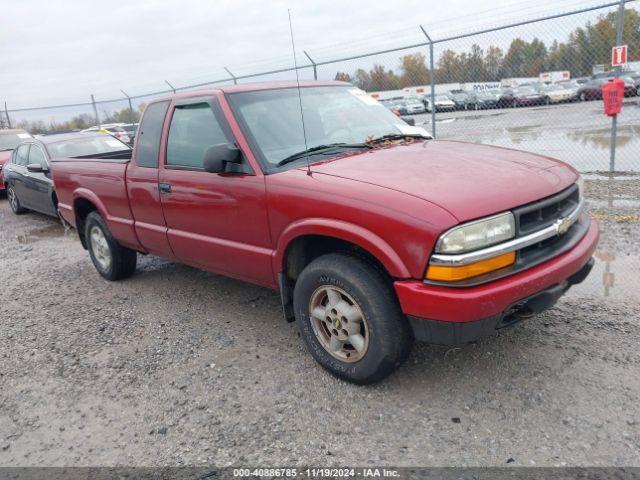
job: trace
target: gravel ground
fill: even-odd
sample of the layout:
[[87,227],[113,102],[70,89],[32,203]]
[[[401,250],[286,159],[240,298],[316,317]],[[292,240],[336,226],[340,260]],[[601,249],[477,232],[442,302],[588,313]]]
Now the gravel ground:
[[55,220],[35,214],[12,216],[6,201],[0,199],[0,274],[4,280],[0,325],[0,465],[121,465],[132,466],[189,465],[421,465],[640,465],[640,314],[638,201],[637,177],[608,179],[596,176],[588,182],[593,214],[601,220],[604,231],[596,269],[586,283],[574,288],[552,310],[498,335],[455,350],[418,344],[406,365],[384,383],[366,388],[340,382],[319,368],[307,353],[294,325],[283,322],[278,297],[274,292],[151,257],[141,257],[137,275],[122,283],[108,283],[99,277],[73,231],[67,233]]

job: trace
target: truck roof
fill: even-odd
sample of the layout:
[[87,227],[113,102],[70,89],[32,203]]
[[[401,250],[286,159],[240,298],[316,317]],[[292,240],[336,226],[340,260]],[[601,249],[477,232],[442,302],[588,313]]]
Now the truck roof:
[[[265,90],[276,89],[293,88],[297,87],[298,83],[294,81],[275,81],[273,82],[261,82],[222,86],[218,87],[184,92],[170,95],[154,101],[162,101],[170,99],[191,98],[189,97],[200,96],[221,92],[226,93],[232,93]],[[327,86],[352,86],[349,82],[329,80],[327,81],[300,81],[300,87]]]

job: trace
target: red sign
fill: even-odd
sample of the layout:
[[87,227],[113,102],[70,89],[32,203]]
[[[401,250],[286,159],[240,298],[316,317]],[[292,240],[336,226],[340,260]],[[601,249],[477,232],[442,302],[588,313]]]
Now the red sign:
[[615,116],[619,114],[621,110],[624,97],[624,81],[619,78],[615,78],[602,85],[602,97],[604,104],[604,113],[609,116]]
[[612,66],[616,67],[618,66],[622,66],[627,64],[627,45],[622,45],[620,46],[616,46],[612,47]]

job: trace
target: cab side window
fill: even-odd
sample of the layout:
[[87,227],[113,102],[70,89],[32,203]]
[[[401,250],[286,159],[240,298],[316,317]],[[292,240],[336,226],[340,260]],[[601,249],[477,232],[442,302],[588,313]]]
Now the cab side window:
[[211,106],[207,103],[199,103],[190,105],[176,106],[173,114],[168,137],[166,162],[167,166],[194,168],[203,168],[203,161],[206,150],[213,145],[230,142],[225,133]]
[[23,144],[18,147],[15,153],[14,162],[17,165],[23,166],[27,166],[28,162],[29,144]]
[[39,164],[44,167],[47,167],[47,162],[46,157],[44,153],[40,147],[36,145],[32,145],[29,151],[28,160],[28,164]]
[[145,111],[144,115],[140,124],[136,148],[136,164],[141,167],[154,168],[158,168],[158,160],[160,148],[160,142],[164,120],[169,105],[168,101],[150,104]]

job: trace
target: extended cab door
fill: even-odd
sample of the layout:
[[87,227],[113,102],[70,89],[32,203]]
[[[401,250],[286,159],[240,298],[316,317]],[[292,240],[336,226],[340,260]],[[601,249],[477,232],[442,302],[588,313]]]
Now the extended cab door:
[[267,218],[266,197],[264,177],[261,172],[254,172],[246,160],[231,173],[209,173],[203,170],[203,160],[205,152],[210,146],[223,143],[236,143],[216,97],[200,97],[177,100],[172,106],[164,158],[160,171],[160,189],[163,210],[168,229],[169,243],[177,258],[184,263],[253,282],[273,286],[274,280],[271,264],[272,251]]
[[159,172],[158,166],[163,136],[165,119],[169,107],[170,101],[151,103],[146,109],[141,121],[132,160],[127,168],[126,175],[127,189],[136,233],[141,244],[148,252],[170,259],[175,258],[169,244],[167,236],[167,228],[164,217],[158,188]]

